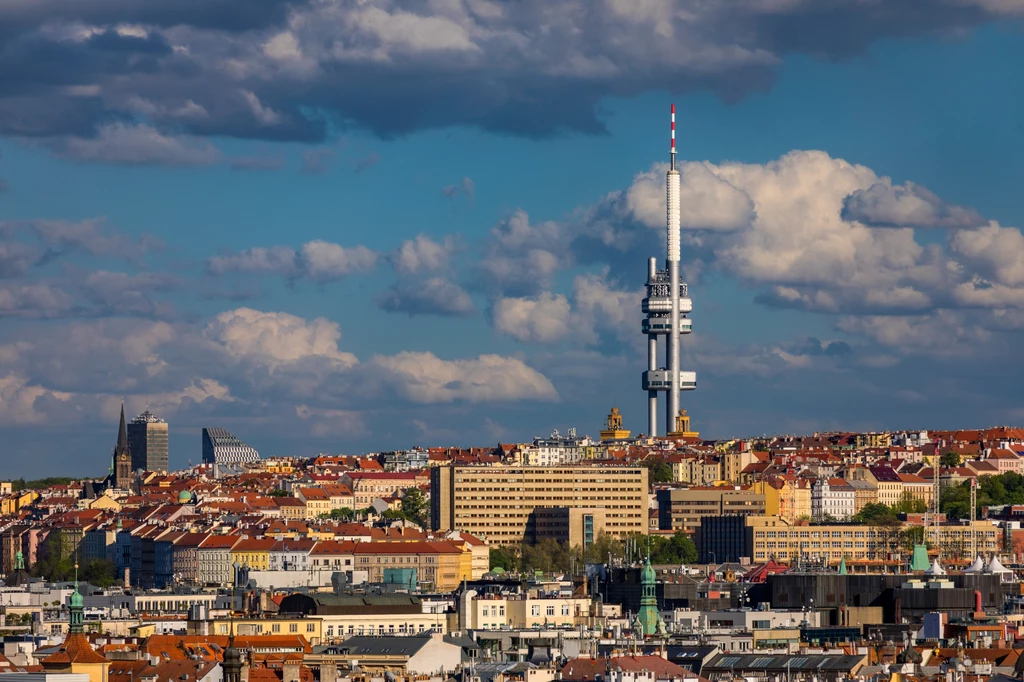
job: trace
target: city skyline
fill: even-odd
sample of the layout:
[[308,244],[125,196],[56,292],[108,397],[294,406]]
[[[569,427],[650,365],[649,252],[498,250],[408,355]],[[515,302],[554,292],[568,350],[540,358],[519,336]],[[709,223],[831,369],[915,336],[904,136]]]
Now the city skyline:
[[[648,256],[664,254],[667,111],[676,102],[682,235],[681,279],[692,288],[694,325],[682,346],[681,367],[699,373],[700,388],[681,397],[697,432],[708,438],[792,432],[973,427],[1024,423],[1018,348],[1024,339],[1024,215],[1016,195],[1024,174],[1024,88],[1011,66],[1024,60],[1018,12],[1006,3],[938,2],[932,16],[864,17],[853,25],[842,12],[816,14],[798,1],[778,10],[795,31],[783,31],[753,5],[731,17],[731,30],[712,11],[685,21],[675,12],[625,20],[608,5],[563,3],[551,35],[500,42],[531,21],[532,2],[485,17],[470,10],[417,15],[374,1],[338,19],[302,3],[250,12],[246,23],[202,15],[187,4],[162,17],[112,3],[112,14],[22,14],[0,7],[0,65],[33,64],[23,77],[37,87],[0,89],[0,424],[5,439],[4,476],[99,475],[109,459],[122,398],[129,416],[151,409],[170,424],[170,469],[201,460],[201,428],[227,428],[265,457],[520,441],[570,426],[595,437],[610,406],[618,406],[634,435],[647,428],[647,400],[638,378],[647,365],[640,306]],[[349,50],[329,50],[316,25],[348,37]],[[612,29],[628,32],[636,49],[624,52]],[[579,43],[563,30],[575,20],[583,26]],[[352,66],[369,68],[371,79],[351,76]]]

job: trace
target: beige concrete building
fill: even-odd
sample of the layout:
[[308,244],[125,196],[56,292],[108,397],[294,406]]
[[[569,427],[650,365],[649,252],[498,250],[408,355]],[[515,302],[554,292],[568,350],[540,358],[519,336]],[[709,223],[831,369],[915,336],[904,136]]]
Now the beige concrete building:
[[562,598],[558,597],[541,597],[534,594],[508,595],[478,595],[471,590],[463,598],[459,610],[459,628],[464,629],[531,629],[535,627],[572,627],[589,622],[591,599],[587,597]]
[[[844,524],[838,525],[792,525],[777,517],[751,516],[747,518],[747,546],[755,563],[764,562],[773,557],[783,563],[824,558],[831,563],[837,563],[844,558],[848,561],[876,561],[889,560],[893,555],[907,556],[912,550],[903,534],[905,526],[875,526]],[[988,522],[978,521],[973,525],[940,525],[939,538],[945,558],[964,558],[970,553],[972,532],[976,540],[979,553],[994,553],[1000,551],[1000,535],[998,530]]]
[[[557,536],[569,541],[588,533],[590,541],[602,532],[619,537],[634,533],[646,534],[648,527],[648,473],[646,469],[613,466],[517,467],[448,466],[431,468],[431,519],[434,530],[462,530],[498,545],[516,544],[523,541],[534,542],[541,536]],[[545,510],[539,515],[545,524],[538,529],[538,509]]]
[[664,530],[683,531],[692,535],[700,525],[700,519],[705,516],[742,515],[764,515],[766,506],[765,495],[737,486],[709,487],[659,490],[657,494],[660,529]]

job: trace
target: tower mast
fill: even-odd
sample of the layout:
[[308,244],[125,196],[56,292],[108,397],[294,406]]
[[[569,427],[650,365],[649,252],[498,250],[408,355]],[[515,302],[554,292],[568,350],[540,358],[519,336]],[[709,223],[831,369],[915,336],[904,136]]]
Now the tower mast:
[[680,177],[676,167],[675,124],[675,105],[671,104],[671,113],[670,167],[666,179],[667,205],[667,266],[671,299],[670,330],[668,336],[668,366],[671,383],[669,387],[666,420],[666,434],[675,431],[675,417],[679,413],[680,393],[680,322],[680,291],[679,272],[680,250]]

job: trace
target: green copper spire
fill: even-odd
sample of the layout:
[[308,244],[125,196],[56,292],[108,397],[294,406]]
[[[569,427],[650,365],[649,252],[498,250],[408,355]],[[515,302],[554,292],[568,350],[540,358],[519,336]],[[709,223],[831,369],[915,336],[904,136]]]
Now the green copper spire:
[[648,555],[641,573],[641,596],[640,607],[637,617],[643,628],[643,635],[648,636],[656,634],[660,617],[657,606],[656,589],[656,574],[650,562],[649,549]]
[[845,559],[845,555],[841,560],[838,570],[838,574],[843,575],[847,575],[848,573],[846,564]]
[[84,632],[84,600],[79,591],[78,572],[78,565],[76,561],[75,568],[75,574],[74,591],[70,597],[70,615],[69,632],[74,633],[80,633]]

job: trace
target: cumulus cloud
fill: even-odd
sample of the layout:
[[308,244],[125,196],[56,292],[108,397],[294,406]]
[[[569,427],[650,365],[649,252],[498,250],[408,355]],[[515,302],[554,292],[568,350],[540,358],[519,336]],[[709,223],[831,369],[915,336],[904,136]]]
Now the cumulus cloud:
[[519,359],[493,355],[484,355],[474,358],[446,361],[428,352],[403,352],[393,356],[376,356],[370,361],[374,367],[383,370],[382,376],[399,395],[415,403],[487,402],[527,400],[558,400],[557,391],[548,379]]
[[338,345],[341,335],[339,325],[324,318],[316,318],[310,321],[287,313],[258,311],[250,308],[240,308],[217,315],[204,330],[207,336],[220,342],[232,355],[253,358],[271,366],[301,360],[309,357],[324,358],[346,367],[355,365],[357,361],[354,355],[340,351]]
[[602,274],[578,275],[574,280],[572,301],[562,294],[547,292],[532,297],[503,297],[494,302],[491,313],[492,323],[497,332],[524,342],[551,343],[572,339],[575,343],[596,344],[605,334],[622,341],[638,336],[642,290],[630,291],[619,289]]
[[864,189],[857,189],[844,199],[842,213],[844,219],[880,227],[963,228],[977,227],[985,222],[975,210],[944,203],[938,196],[921,186],[909,181],[901,185],[893,185],[889,178],[884,178]]
[[951,237],[951,247],[956,254],[987,277],[998,283],[1011,286],[1024,286],[1024,236],[1019,229],[999,226],[996,222],[992,222],[975,230],[959,230]]
[[411,316],[420,315],[434,315],[450,317],[470,316],[476,314],[476,309],[470,296],[457,284],[443,277],[432,277],[421,281],[417,279],[404,280],[394,285],[377,297],[377,305],[387,312],[405,313]]
[[412,275],[427,272],[434,272],[448,268],[452,256],[456,249],[456,240],[450,236],[446,236],[439,242],[422,233],[413,239],[403,241],[399,248],[390,254],[388,258],[396,272],[401,275]]
[[329,281],[353,274],[368,272],[376,268],[378,253],[364,246],[344,247],[337,244],[320,240],[315,240],[303,244],[298,251],[286,246],[258,247],[212,257],[207,260],[207,271],[214,275],[223,275],[234,272],[256,274],[275,274],[294,279],[304,278],[319,281]]
[[556,272],[570,264],[568,257],[568,243],[573,235],[553,220],[531,225],[528,213],[520,209],[515,211],[493,227],[483,253],[476,266],[477,271],[476,284],[480,289],[493,293],[534,293],[549,287]]

